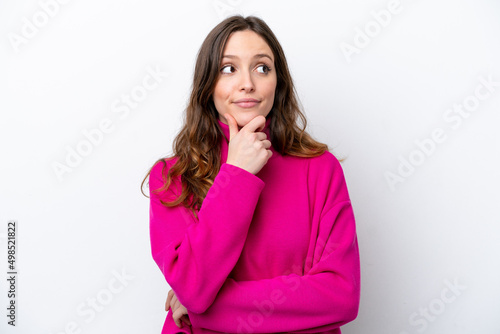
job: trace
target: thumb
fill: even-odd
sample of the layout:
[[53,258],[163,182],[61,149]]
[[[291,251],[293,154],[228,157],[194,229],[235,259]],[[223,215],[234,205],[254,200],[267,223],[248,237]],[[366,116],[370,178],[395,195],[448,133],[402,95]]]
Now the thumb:
[[170,303],[172,298],[173,292],[173,290],[171,289],[168,294],[168,295],[165,305],[165,311],[169,312],[168,311],[170,307]]
[[234,117],[227,113],[227,114],[224,115],[228,123],[230,136],[229,140],[230,140],[239,132],[238,127],[238,125]]

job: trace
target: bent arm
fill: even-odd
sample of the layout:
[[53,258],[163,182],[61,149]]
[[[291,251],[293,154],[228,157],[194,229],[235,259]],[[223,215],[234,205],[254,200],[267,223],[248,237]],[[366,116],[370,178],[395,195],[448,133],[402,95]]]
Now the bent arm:
[[219,172],[206,196],[196,219],[188,209],[182,206],[168,208],[161,204],[160,199],[171,200],[180,193],[180,179],[163,194],[157,194],[152,191],[162,186],[161,170],[163,163],[154,165],[149,178],[150,192],[150,233],[152,256],[179,300],[188,310],[202,314],[212,303],[240,256],[260,194],[264,186],[264,182],[254,175],[238,167],[228,164],[222,164]]
[[358,311],[360,295],[360,270],[358,246],[353,212],[349,200],[336,205],[323,215],[321,223],[324,227],[318,236],[314,254],[319,257],[312,260],[313,264],[310,270],[302,276],[294,274],[280,276],[270,279],[251,281],[236,281],[230,278],[226,280],[215,301],[206,312],[199,314],[188,311],[192,326],[223,332],[236,332],[249,331],[254,333],[293,332],[314,333],[336,328],[356,318]]

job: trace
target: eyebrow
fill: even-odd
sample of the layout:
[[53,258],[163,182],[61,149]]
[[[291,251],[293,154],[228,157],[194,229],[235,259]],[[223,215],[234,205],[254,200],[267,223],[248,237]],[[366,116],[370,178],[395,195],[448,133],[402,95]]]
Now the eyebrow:
[[[261,54],[257,54],[252,58],[261,58],[266,57],[270,59],[272,62],[273,60],[269,55],[264,53],[259,53]],[[238,56],[234,55],[223,55],[222,59],[223,58],[239,58]]]

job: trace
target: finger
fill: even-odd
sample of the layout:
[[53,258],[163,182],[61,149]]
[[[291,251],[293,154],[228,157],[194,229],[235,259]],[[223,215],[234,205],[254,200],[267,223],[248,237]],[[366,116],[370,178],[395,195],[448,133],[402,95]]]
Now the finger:
[[224,115],[228,123],[230,135],[229,141],[230,140],[239,132],[238,127],[238,125],[234,117],[227,113],[227,114]]
[[267,150],[268,157],[268,161],[272,156],[273,154],[271,150]]
[[176,295],[174,294],[172,298],[171,299],[170,303],[170,307],[173,313],[174,312],[181,306],[181,304]]
[[182,306],[182,305],[178,299],[176,297],[175,300],[173,300],[171,304],[172,309],[174,312]]
[[259,141],[263,141],[263,142],[267,140],[267,135],[263,132],[257,132],[255,133],[256,135],[256,139]]
[[264,148],[269,149],[271,146],[272,145],[270,141],[268,140],[262,140],[262,141]]
[[168,293],[168,295],[165,306],[165,310],[168,311],[168,308],[169,310],[171,300],[174,295],[174,292],[172,288]]
[[245,125],[241,130],[241,131],[246,130],[244,131],[254,132],[258,132],[262,131],[265,125],[266,119],[263,115],[258,115]]
[[192,325],[188,316],[184,315],[181,317],[181,320],[185,322],[186,324],[190,326]]
[[173,313],[173,318],[176,325],[180,328],[181,328],[182,324],[181,318],[182,314],[182,310],[180,309]]

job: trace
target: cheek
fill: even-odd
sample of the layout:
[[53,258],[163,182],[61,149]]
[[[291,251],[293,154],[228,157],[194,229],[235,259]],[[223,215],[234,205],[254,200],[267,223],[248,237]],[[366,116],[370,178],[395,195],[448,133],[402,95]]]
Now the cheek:
[[215,89],[213,94],[216,101],[216,103],[223,103],[227,101],[230,96],[230,90],[227,85],[221,84],[219,84]]
[[265,83],[267,84],[264,86],[263,87],[264,94],[269,98],[273,98],[275,93],[276,87],[276,81],[272,81],[274,82]]
[[220,99],[221,95],[221,91],[219,86],[216,86],[214,90],[213,95],[214,101],[216,101]]

